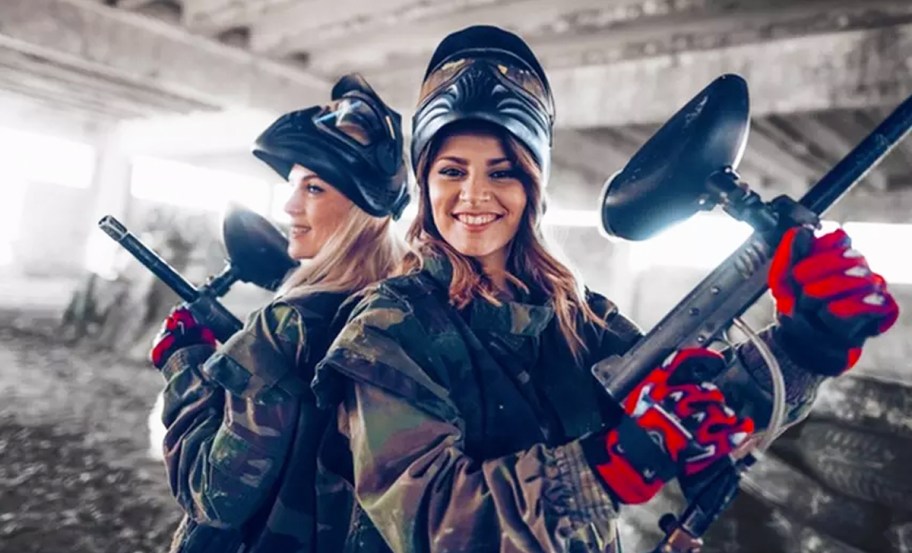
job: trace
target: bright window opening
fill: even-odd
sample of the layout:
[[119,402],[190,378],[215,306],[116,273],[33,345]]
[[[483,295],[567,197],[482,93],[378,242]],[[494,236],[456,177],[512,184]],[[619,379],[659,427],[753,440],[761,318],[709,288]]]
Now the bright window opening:
[[18,240],[24,207],[29,187],[36,182],[79,188],[90,188],[92,180],[95,162],[95,149],[86,144],[50,136],[16,130],[0,128],[0,151],[3,161],[3,199],[0,203],[0,266],[13,264],[13,244]]
[[284,207],[288,200],[292,191],[291,185],[285,181],[272,185],[272,194],[270,200],[270,208],[269,215],[273,221],[286,224],[290,222],[290,218],[284,210]]
[[29,181],[46,183],[77,188],[89,188],[92,181],[95,163],[95,149],[87,144],[56,137],[9,129],[0,129],[0,150],[4,156],[4,173],[16,173],[27,176]]
[[[752,231],[748,225],[719,213],[699,213],[690,219],[672,227],[649,240],[629,243],[632,271],[642,271],[657,267],[683,267],[710,270],[717,266],[749,237]],[[865,222],[847,222],[843,226],[852,239],[854,247],[863,253],[874,271],[882,274],[890,284],[912,284],[912,256],[897,254],[896,244],[912,244],[912,224],[871,223]],[[588,227],[599,225],[598,212],[582,210],[556,210],[545,215],[545,225],[561,226]],[[840,226],[836,221],[824,220],[818,234],[831,232]]]
[[750,236],[752,230],[750,226],[724,215],[708,213],[700,213],[690,219],[670,228],[648,240],[629,243],[631,264],[631,269],[636,272],[642,271],[655,267],[685,267],[697,269],[712,269],[718,265]]
[[229,172],[203,168],[184,163],[148,157],[136,157],[133,161],[131,191],[134,197],[196,210],[222,212],[229,203],[238,203],[264,215],[269,214],[272,191],[270,185],[258,179]]
[[903,245],[912,244],[912,224],[899,224],[856,222],[848,222],[843,226],[852,239],[853,247],[863,253],[873,271],[879,273],[891,284],[912,284],[912,256],[904,252],[909,251]]

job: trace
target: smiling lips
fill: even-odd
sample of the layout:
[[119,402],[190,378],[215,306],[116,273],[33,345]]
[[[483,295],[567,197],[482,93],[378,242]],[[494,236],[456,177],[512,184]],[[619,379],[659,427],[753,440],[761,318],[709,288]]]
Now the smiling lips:
[[482,230],[503,217],[503,214],[493,213],[454,213],[453,217],[463,225],[470,231],[478,231]]
[[291,237],[298,237],[302,236],[311,230],[310,227],[301,225],[292,225],[290,228],[290,233]]

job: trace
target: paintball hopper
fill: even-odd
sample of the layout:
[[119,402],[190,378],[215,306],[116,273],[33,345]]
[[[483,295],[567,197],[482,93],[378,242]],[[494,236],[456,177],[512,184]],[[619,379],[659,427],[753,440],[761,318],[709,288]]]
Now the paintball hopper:
[[701,91],[665,123],[634,155],[624,168],[607,181],[601,195],[601,214],[602,228],[607,235],[632,240],[645,240],[671,225],[688,218],[700,210],[712,210],[717,196],[710,187],[710,176],[727,168],[736,169],[745,147],[749,128],[749,103],[747,82],[738,75],[728,74],[719,77]]
[[297,267],[298,263],[287,255],[288,241],[281,231],[265,218],[257,213],[237,205],[231,205],[225,215],[223,221],[223,239],[234,273],[239,280],[252,283],[262,288],[272,291],[277,289],[289,271]]

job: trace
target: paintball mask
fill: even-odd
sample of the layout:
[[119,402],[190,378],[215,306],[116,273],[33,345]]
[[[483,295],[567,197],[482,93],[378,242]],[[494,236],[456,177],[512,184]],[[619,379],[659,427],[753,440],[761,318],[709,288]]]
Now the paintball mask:
[[403,140],[400,115],[385,104],[360,75],[352,74],[341,78],[333,88],[330,104],[284,114],[257,138],[252,153],[286,179],[295,163],[307,167],[336,188],[364,211],[375,217],[391,215],[398,219],[409,200],[406,169],[403,158]]
[[496,27],[486,26],[473,26],[450,35],[441,42],[431,60],[421,90],[418,106],[414,116],[411,151],[413,168],[438,131],[453,122],[473,119],[492,123],[508,131],[530,150],[547,181],[554,114],[553,100],[547,79],[535,56],[520,37]]

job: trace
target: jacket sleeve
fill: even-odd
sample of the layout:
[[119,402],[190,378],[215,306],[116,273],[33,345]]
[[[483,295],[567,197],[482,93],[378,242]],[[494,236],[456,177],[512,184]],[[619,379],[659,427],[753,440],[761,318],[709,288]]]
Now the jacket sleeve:
[[[462,551],[566,551],[570,537],[578,538],[592,526],[611,530],[618,511],[586,463],[580,445],[576,442],[553,448],[540,445],[496,459],[473,459],[464,452],[463,419],[451,409],[443,376],[435,370],[435,353],[419,346],[430,339],[421,325],[416,324],[407,307],[381,299],[367,308],[359,308],[318,369],[318,382],[328,370],[347,377],[339,419],[339,431],[348,437],[353,460],[353,476],[356,499],[395,553]],[[613,536],[601,535],[606,542],[613,542]]]
[[164,446],[166,468],[172,492],[184,510],[198,522],[219,527],[239,527],[262,505],[281,469],[298,417],[301,401],[275,386],[283,372],[291,371],[306,354],[306,332],[294,310],[281,304],[273,304],[251,316],[244,328],[217,350],[204,346],[185,348],[174,354],[163,370],[167,383],[163,393],[164,405],[162,419],[166,427]]
[[[737,344],[723,351],[728,361],[727,371],[714,376],[713,381],[722,390],[728,404],[741,415],[753,418],[759,430],[768,424],[773,404],[773,388],[768,369],[755,345],[749,341]],[[770,349],[781,366],[786,386],[787,423],[794,423],[801,420],[809,414],[819,386],[825,378],[794,361],[781,346],[777,337],[778,326],[773,325],[758,334]],[[594,311],[605,319],[607,328],[596,332],[593,363],[609,355],[624,353],[643,337],[642,332],[609,301],[597,294],[589,293],[589,302]]]
[[[773,386],[768,367],[754,344],[748,341],[737,344],[726,353],[730,363],[727,371],[717,376],[714,381],[722,390],[728,404],[740,414],[752,417],[758,429],[764,429],[769,422],[773,407]],[[786,424],[790,425],[799,422],[809,415],[819,387],[825,377],[794,361],[781,346],[777,336],[778,326],[773,325],[759,333],[760,337],[773,354],[780,366],[785,381],[786,417]]]

